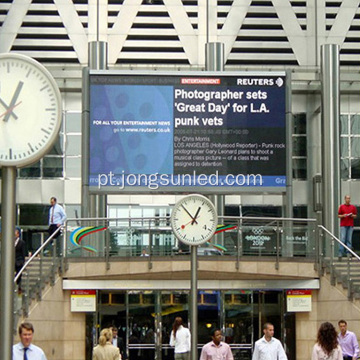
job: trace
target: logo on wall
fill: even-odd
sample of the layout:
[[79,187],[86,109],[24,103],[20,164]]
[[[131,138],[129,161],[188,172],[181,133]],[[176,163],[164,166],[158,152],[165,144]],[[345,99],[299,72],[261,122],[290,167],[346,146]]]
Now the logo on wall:
[[284,83],[283,79],[279,77],[275,82],[278,87],[281,87]]
[[83,239],[83,238],[89,235],[97,232],[106,230],[108,228],[106,227],[80,227],[78,228],[77,228],[73,231],[72,232],[70,236],[70,242],[78,248],[80,249],[81,248],[90,252],[92,252],[96,253],[97,251],[94,247],[87,245],[80,244]]
[[253,243],[249,246],[252,248],[258,248],[263,247],[264,249],[264,244],[272,239],[270,238],[272,237],[263,234],[265,230],[263,226],[259,226],[257,227],[253,227],[251,231],[253,235],[246,235],[245,238],[248,241]]

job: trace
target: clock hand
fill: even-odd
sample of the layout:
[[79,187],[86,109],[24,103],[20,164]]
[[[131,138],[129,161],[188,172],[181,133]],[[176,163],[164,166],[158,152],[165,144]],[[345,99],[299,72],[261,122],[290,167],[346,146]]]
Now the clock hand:
[[[10,112],[12,112],[14,108],[18,106],[18,105],[22,103],[22,101],[20,101],[20,102],[13,106],[8,108],[3,114],[0,114],[0,118],[4,116]],[[14,114],[10,114],[12,115],[16,118],[14,119],[17,119],[17,116]],[[5,122],[5,117],[4,120]]]
[[[0,97],[0,103],[7,111],[9,108],[9,107]],[[11,114],[15,119],[15,121],[18,117],[13,113],[11,113]]]
[[198,215],[201,209],[201,207],[199,207],[191,223],[192,226],[194,223],[194,221],[197,225],[196,219],[198,218]]
[[194,221],[192,220],[187,223],[183,225],[181,225],[181,229],[183,229],[188,225]]
[[192,222],[196,222],[197,223],[195,219],[184,206],[185,205],[181,205],[188,215],[189,215],[192,220]]
[[19,96],[24,83],[21,81],[19,81],[19,82],[16,89],[14,94],[9,105],[8,110],[11,109],[11,111],[6,114],[4,118],[4,121],[8,121],[9,118],[12,113],[12,110]]

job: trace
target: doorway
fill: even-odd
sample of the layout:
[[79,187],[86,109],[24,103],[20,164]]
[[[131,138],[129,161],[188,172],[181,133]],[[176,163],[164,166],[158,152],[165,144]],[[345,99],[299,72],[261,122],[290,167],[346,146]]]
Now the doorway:
[[[94,334],[104,327],[113,326],[117,327],[119,336],[123,338],[126,348],[128,359],[133,360],[145,359],[150,360],[174,360],[173,350],[169,345],[170,335],[175,317],[180,316],[183,320],[184,325],[190,328],[189,303],[189,291],[185,290],[173,291],[162,290],[136,291],[126,291],[122,290],[110,291],[99,290],[97,316],[88,316],[87,324],[88,334]],[[262,325],[266,322],[274,323],[275,330],[275,336],[283,343],[289,360],[295,360],[295,314],[285,312],[285,292],[281,290],[244,290],[226,291],[210,291],[202,290],[198,292],[198,347],[199,355],[203,345],[211,340],[210,333],[212,329],[217,328],[222,330],[225,340],[232,348],[234,359],[251,359],[254,342],[263,336]],[[96,341],[95,335],[91,339],[87,338],[87,355],[91,353],[91,349]],[[91,360],[90,355],[86,359]]]

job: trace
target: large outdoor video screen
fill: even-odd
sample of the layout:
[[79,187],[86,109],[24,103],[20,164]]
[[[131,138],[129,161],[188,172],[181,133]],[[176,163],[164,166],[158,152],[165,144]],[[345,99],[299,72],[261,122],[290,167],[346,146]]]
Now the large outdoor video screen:
[[90,132],[89,187],[92,192],[120,193],[129,192],[175,192],[198,191],[205,193],[240,193],[246,191],[284,191],[286,183],[286,144],[285,73],[210,73],[130,73],[101,71],[90,71],[90,97],[89,120]]

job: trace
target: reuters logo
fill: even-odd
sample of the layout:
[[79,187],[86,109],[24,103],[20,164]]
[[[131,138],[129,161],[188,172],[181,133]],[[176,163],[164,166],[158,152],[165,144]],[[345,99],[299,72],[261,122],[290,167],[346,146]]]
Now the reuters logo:
[[278,87],[282,87],[282,86],[284,83],[283,79],[279,77],[275,82]]

